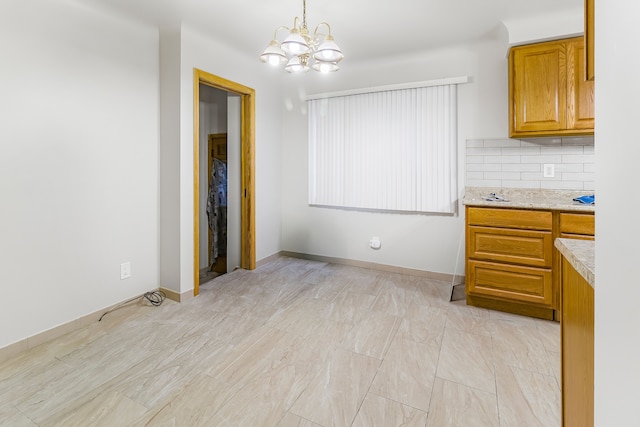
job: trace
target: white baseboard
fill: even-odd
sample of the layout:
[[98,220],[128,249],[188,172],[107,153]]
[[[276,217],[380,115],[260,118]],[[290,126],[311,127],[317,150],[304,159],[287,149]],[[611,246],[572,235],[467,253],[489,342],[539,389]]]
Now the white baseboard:
[[464,281],[465,276],[434,272],[424,270],[414,269],[369,262],[341,258],[316,255],[287,251],[281,251],[277,255],[304,259],[314,261],[331,263],[351,266],[371,269],[380,271],[397,273],[410,275],[418,277],[423,277],[438,280],[447,281],[451,282],[454,277],[456,283]]

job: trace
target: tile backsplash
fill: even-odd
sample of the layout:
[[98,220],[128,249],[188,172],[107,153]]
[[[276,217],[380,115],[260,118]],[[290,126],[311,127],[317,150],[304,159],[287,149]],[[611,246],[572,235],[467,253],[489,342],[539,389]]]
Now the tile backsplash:
[[[582,137],[547,138],[536,140],[498,139],[475,139],[466,141],[466,168],[465,185],[471,187],[528,188],[574,190],[586,190],[593,191],[595,187],[595,170],[594,137]],[[553,165],[555,177],[544,177],[544,165]]]

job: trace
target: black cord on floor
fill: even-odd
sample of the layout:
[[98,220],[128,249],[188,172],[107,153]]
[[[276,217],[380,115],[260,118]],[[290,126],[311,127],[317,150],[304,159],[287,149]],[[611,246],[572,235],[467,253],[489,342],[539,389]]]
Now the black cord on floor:
[[161,290],[152,291],[148,292],[141,296],[137,296],[128,300],[124,301],[102,314],[98,321],[100,322],[104,317],[106,315],[115,310],[120,308],[126,304],[140,298],[144,298],[148,300],[153,306],[160,306],[166,298],[166,294]]
[[148,292],[144,294],[144,298],[146,298],[152,305],[156,306],[160,306],[166,298],[166,294],[162,291],[161,290],[157,290],[157,291]]

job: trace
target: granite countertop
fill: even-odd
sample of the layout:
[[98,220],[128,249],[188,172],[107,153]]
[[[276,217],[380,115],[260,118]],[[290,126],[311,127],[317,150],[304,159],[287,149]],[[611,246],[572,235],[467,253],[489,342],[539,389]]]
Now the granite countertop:
[[[539,209],[587,212],[595,212],[595,205],[588,205],[573,201],[573,198],[593,194],[593,191],[558,190],[538,189],[502,188],[472,187],[466,187],[464,197],[462,201],[463,205],[474,206],[514,208]],[[490,201],[485,199],[491,192],[504,198],[504,201]]]
[[591,286],[595,288],[595,241],[559,238],[555,240],[555,246],[567,260],[576,270]]

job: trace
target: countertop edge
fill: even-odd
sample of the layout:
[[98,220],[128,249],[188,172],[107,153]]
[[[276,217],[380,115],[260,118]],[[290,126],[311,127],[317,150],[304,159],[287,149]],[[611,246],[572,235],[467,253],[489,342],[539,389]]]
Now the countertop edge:
[[556,238],[554,245],[580,275],[595,289],[595,242],[588,240],[569,239],[563,238]]
[[[486,207],[519,209],[532,209],[591,213],[595,213],[595,205],[582,204],[573,201],[573,198],[589,193],[588,191],[564,190],[532,189],[498,188],[484,187],[465,187],[465,192],[461,202],[465,206]],[[501,196],[506,200],[502,201],[487,200],[487,197],[491,192]]]

